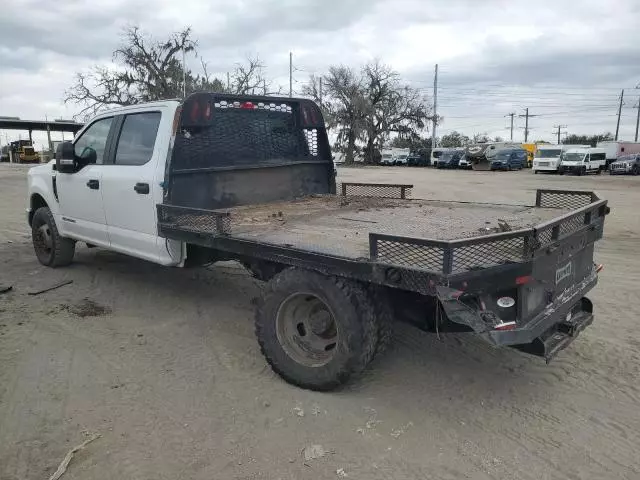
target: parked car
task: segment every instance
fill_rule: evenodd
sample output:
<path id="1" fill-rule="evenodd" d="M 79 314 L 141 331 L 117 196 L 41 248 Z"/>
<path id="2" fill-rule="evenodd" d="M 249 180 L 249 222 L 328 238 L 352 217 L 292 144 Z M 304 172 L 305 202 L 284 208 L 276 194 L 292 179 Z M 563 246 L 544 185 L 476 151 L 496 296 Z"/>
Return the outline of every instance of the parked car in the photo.
<path id="1" fill-rule="evenodd" d="M 444 168 L 453 169 L 458 168 L 460 160 L 464 154 L 464 151 L 460 150 L 452 150 L 443 152 L 438 160 L 437 168 L 440 169 Z"/>
<path id="2" fill-rule="evenodd" d="M 519 148 L 515 149 L 503 149 L 497 152 L 491 161 L 490 166 L 490 170 L 519 170 L 525 167 L 528 154 L 526 150 Z"/>
<path id="3" fill-rule="evenodd" d="M 396 156 L 394 165 L 408 165 L 408 159 L 409 155 L 407 154 L 401 154 Z"/>
<path id="4" fill-rule="evenodd" d="M 560 166 L 560 174 L 569 173 L 573 173 L 580 175 L 591 173 L 595 173 L 599 174 L 606 169 L 606 153 L 604 148 L 575 148 L 568 150 L 562 154 Z"/>
<path id="5" fill-rule="evenodd" d="M 452 151 L 454 149 L 448 148 L 433 148 L 431 152 L 430 161 L 431 165 L 435 167 L 437 167 L 438 162 L 440 158 L 443 153 L 448 151 Z"/>
<path id="6" fill-rule="evenodd" d="M 466 154 L 463 154 L 459 161 L 458 168 L 463 169 L 473 169 L 473 166 L 471 161 L 467 156 Z"/>
<path id="7" fill-rule="evenodd" d="M 394 165 L 395 163 L 395 159 L 392 153 L 382 153 L 380 164 L 383 165 Z"/>
<path id="8" fill-rule="evenodd" d="M 636 175 L 640 174 L 640 154 L 632 154 L 630 155 L 625 155 L 618 157 L 615 162 L 610 164 L 610 175 L 616 175 L 627 174 Z"/>
<path id="9" fill-rule="evenodd" d="M 430 156 L 427 156 L 426 152 L 419 152 L 410 154 L 407 160 L 407 164 L 410 166 L 430 166 Z"/>
<path id="10" fill-rule="evenodd" d="M 633 154 L 640 153 L 640 142 L 616 141 L 602 141 L 597 143 L 596 147 L 604 149 L 606 157 L 606 167 L 610 166 L 612 163 L 616 162 L 619 157 Z"/>

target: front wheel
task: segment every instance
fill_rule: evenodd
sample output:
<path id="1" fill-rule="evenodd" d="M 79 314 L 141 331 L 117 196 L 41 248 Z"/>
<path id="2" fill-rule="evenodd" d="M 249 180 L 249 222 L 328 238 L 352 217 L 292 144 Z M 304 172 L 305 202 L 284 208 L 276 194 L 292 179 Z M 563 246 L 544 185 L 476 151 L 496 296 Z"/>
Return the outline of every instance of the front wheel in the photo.
<path id="1" fill-rule="evenodd" d="M 374 306 L 365 288 L 354 282 L 316 272 L 292 268 L 285 270 L 274 277 L 263 295 L 256 313 L 256 335 L 263 354 L 273 370 L 288 382 L 304 388 L 323 391 L 330 390 L 346 382 L 352 375 L 360 373 L 373 358 L 378 346 L 378 325 Z"/>
<path id="2" fill-rule="evenodd" d="M 58 231 L 53 215 L 48 207 L 40 207 L 34 214 L 32 220 L 32 240 L 37 258 L 41 264 L 50 267 L 56 267 L 65 266 L 71 263 L 73 259 L 75 251 L 75 241 L 61 236 Z"/>

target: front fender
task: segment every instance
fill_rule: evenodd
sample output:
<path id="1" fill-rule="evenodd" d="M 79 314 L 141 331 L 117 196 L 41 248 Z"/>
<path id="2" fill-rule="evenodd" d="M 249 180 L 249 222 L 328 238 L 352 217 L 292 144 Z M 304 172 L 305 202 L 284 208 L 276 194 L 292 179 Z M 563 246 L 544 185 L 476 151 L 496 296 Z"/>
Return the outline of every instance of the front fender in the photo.
<path id="1" fill-rule="evenodd" d="M 55 218 L 60 215 L 60 206 L 54 194 L 53 177 L 49 172 L 49 175 L 43 175 L 39 174 L 33 175 L 29 174 L 28 181 L 27 216 L 29 224 L 36 209 L 43 206 L 43 201 L 49 207 Z"/>

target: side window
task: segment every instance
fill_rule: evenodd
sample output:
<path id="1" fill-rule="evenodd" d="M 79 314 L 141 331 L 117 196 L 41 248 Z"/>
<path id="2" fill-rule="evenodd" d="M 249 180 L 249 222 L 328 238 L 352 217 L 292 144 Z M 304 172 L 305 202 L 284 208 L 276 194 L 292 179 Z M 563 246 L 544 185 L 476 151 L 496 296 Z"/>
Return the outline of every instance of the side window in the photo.
<path id="1" fill-rule="evenodd" d="M 152 156 L 161 116 L 161 112 L 147 112 L 143 113 L 130 114 L 125 117 L 116 150 L 115 160 L 115 164 L 120 165 L 142 165 L 148 162 Z"/>
<path id="2" fill-rule="evenodd" d="M 588 163 L 590 160 L 590 154 L 586 154 L 588 155 L 585 155 L 584 160 L 585 163 Z"/>
<path id="3" fill-rule="evenodd" d="M 76 157 L 88 164 L 102 164 L 104 159 L 104 154 L 108 136 L 113 119 L 113 117 L 97 120 L 82 134 L 74 144 L 74 152 Z"/>

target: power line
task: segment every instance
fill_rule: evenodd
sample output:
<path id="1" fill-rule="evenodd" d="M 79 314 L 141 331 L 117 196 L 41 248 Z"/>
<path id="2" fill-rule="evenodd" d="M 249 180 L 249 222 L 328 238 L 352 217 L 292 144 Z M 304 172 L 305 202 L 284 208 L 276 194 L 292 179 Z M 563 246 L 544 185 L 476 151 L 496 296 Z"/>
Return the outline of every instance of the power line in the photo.
<path id="1" fill-rule="evenodd" d="M 561 130 L 567 128 L 567 125 L 554 125 L 553 129 L 554 128 L 557 129 L 557 143 L 558 145 L 561 144 L 560 138 L 562 133 Z M 554 133 L 556 133 L 555 131 Z"/>
<path id="2" fill-rule="evenodd" d="M 524 135 L 524 139 L 525 143 L 528 141 L 529 127 L 529 118 L 537 116 L 538 115 L 530 115 L 529 112 L 529 107 L 525 108 L 525 115 L 519 115 L 519 117 L 524 117 L 525 119 Z"/>
<path id="3" fill-rule="evenodd" d="M 437 104 L 438 82 L 438 63 L 435 66 L 434 76 L 433 97 L 433 114 L 432 137 L 432 146 L 434 149 L 437 145 L 437 136 L 436 132 L 437 126 Z"/>

